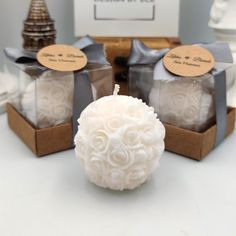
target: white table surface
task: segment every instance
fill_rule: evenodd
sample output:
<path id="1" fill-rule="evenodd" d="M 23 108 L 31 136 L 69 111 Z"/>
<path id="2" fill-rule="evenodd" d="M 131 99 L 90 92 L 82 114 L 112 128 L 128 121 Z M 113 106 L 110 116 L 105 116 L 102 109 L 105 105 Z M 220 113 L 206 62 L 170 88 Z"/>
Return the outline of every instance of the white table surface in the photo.
<path id="1" fill-rule="evenodd" d="M 0 115 L 0 236 L 117 236 L 236 236 L 236 132 L 232 135 L 218 148 L 214 151 L 202 162 L 197 162 L 180 156 L 165 152 L 161 161 L 161 165 L 150 181 L 134 191 L 116 192 L 102 189 L 88 182 L 84 175 L 79 162 L 75 157 L 73 149 L 39 159 L 35 157 L 24 144 L 7 126 L 6 115 Z"/>

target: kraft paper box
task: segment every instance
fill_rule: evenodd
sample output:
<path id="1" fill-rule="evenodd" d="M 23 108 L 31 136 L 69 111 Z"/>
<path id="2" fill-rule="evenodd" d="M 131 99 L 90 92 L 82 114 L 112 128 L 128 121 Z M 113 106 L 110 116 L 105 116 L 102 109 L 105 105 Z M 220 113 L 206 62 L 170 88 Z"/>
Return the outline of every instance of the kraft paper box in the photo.
<path id="1" fill-rule="evenodd" d="M 216 135 L 216 131 L 217 129 L 216 124 L 209 125 L 211 126 L 203 132 L 195 132 L 190 130 L 179 128 L 175 126 L 168 124 L 164 124 L 166 131 L 165 144 L 166 150 L 199 161 L 205 158 L 215 147 Z M 229 136 L 233 132 L 235 128 L 235 118 L 236 112 L 235 108 L 228 108 L 227 121 L 227 129 L 226 133 L 225 138 Z"/>
<path id="2" fill-rule="evenodd" d="M 57 152 L 69 149 L 73 147 L 73 139 L 72 122 L 64 123 L 56 126 L 40 129 L 36 127 L 30 122 L 10 104 L 8 104 L 7 107 L 8 122 L 9 126 L 27 146 L 31 149 L 33 153 L 39 157 L 43 156 Z"/>
<path id="3" fill-rule="evenodd" d="M 232 55 L 227 45 L 214 44 L 208 46 L 212 52 L 218 51 L 214 54 L 216 62 L 214 70 L 201 76 L 189 77 L 185 77 L 177 76 L 167 71 L 163 64 L 163 58 L 167 53 L 169 49 L 164 49 L 159 51 L 149 49 L 138 40 L 134 40 L 129 60 L 130 67 L 129 72 L 129 94 L 142 100 L 155 109 L 161 121 L 165 124 L 167 132 L 166 139 L 166 150 L 180 154 L 198 160 L 200 160 L 208 154 L 212 149 L 220 144 L 226 136 L 230 134 L 234 129 L 235 113 L 235 108 L 229 108 L 231 104 L 225 102 L 230 100 L 230 95 L 234 89 L 234 80 L 235 68 L 232 64 Z M 219 60 L 224 60 L 220 64 Z"/>
<path id="4" fill-rule="evenodd" d="M 107 95 L 111 95 L 113 90 L 113 78 L 112 67 L 107 63 L 102 45 L 95 44 L 90 37 L 85 37 L 76 43 L 77 46 L 82 43 L 82 45 L 88 45 L 83 49 L 88 55 L 88 64 L 82 70 L 71 72 L 65 72 L 50 70 L 38 63 L 34 54 L 14 49 L 6 49 L 5 53 L 11 60 L 14 59 L 14 64 L 10 63 L 8 66 L 10 71 L 18 78 L 18 95 L 8 102 L 8 119 L 9 125 L 16 133 L 31 149 L 37 156 L 41 156 L 60 151 L 73 147 L 73 138 L 77 131 L 78 125 L 77 120 L 85 107 L 93 101 Z M 69 55 L 66 51 L 64 55 Z M 93 58 L 92 62 L 90 57 Z M 97 59 L 98 63 L 95 63 Z"/>

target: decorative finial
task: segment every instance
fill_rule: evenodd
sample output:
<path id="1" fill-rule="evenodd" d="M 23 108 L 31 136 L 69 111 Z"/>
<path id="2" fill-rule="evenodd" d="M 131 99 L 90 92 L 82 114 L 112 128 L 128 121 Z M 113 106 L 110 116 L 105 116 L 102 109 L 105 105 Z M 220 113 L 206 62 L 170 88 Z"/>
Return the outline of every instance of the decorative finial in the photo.
<path id="1" fill-rule="evenodd" d="M 24 22 L 24 29 L 22 34 L 24 41 L 23 48 L 26 50 L 36 52 L 40 50 L 42 48 L 49 45 L 54 44 L 55 44 L 56 32 L 54 26 L 54 20 L 51 19 L 48 11 L 47 6 L 44 0 L 32 0 L 31 3 L 27 19 Z"/>

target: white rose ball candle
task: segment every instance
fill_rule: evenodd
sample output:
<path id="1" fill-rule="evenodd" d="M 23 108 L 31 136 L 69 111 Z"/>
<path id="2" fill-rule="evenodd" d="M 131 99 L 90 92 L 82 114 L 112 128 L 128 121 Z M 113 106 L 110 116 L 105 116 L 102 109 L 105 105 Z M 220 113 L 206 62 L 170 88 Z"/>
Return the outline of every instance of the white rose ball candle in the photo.
<path id="1" fill-rule="evenodd" d="M 73 91 L 74 84 L 74 80 L 73 73 L 52 71 L 48 71 L 35 81 L 31 82 L 26 88 L 23 94 L 21 103 L 22 107 L 22 111 L 25 116 L 35 125 L 40 128 L 44 128 L 56 125 L 67 122 L 71 119 L 72 113 Z"/>
<path id="2" fill-rule="evenodd" d="M 193 130 L 198 132 L 204 130 L 209 124 L 215 116 L 214 102 L 213 89 L 210 84 L 205 83 L 211 80 L 207 77 L 205 82 L 201 77 L 199 78 L 182 78 L 181 80 L 173 81 L 155 81 L 152 89 L 149 96 L 149 105 L 154 107 L 155 110 L 159 115 L 161 121 L 167 123 L 183 128 Z"/>
<path id="3" fill-rule="evenodd" d="M 44 128 L 53 126 L 67 122 L 71 120 L 73 108 L 74 82 L 74 74 L 71 72 L 47 71 L 41 77 L 36 80 L 31 82 L 26 88 L 23 94 L 21 102 L 22 110 L 23 114 L 35 125 L 39 128 Z M 92 86 L 93 99 L 97 99 L 97 91 L 93 85 Z"/>
<path id="4" fill-rule="evenodd" d="M 153 108 L 148 106 L 140 100 L 132 97 L 117 95 L 119 88 L 116 84 L 114 95 L 104 97 L 90 104 L 82 113 L 78 121 L 79 125 L 78 132 L 75 137 L 75 150 L 77 158 L 81 161 L 83 167 L 90 181 L 101 187 L 108 188 L 115 190 L 133 189 L 145 182 L 157 167 L 164 148 L 164 143 L 165 129 L 155 113 Z"/>

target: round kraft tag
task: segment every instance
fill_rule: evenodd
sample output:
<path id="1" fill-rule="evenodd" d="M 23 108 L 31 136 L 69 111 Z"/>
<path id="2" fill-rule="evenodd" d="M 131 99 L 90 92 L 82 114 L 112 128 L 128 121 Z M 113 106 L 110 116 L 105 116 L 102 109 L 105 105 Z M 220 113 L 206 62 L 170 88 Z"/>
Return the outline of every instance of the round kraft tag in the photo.
<path id="1" fill-rule="evenodd" d="M 173 49 L 168 52 L 163 59 L 165 68 L 170 72 L 176 75 L 182 76 L 185 77 L 192 77 L 201 76 L 208 72 L 212 70 L 215 64 L 215 60 L 213 56 L 208 50 L 198 46 L 188 45 L 184 46 L 180 46 Z"/>
<path id="2" fill-rule="evenodd" d="M 48 68 L 53 70 L 65 72 L 79 70 L 85 67 L 87 63 L 87 58 L 85 54 L 79 49 L 72 46 L 64 45 L 51 45 L 46 47 L 45 47 L 38 52 L 37 55 L 37 59 L 39 63 Z"/>

